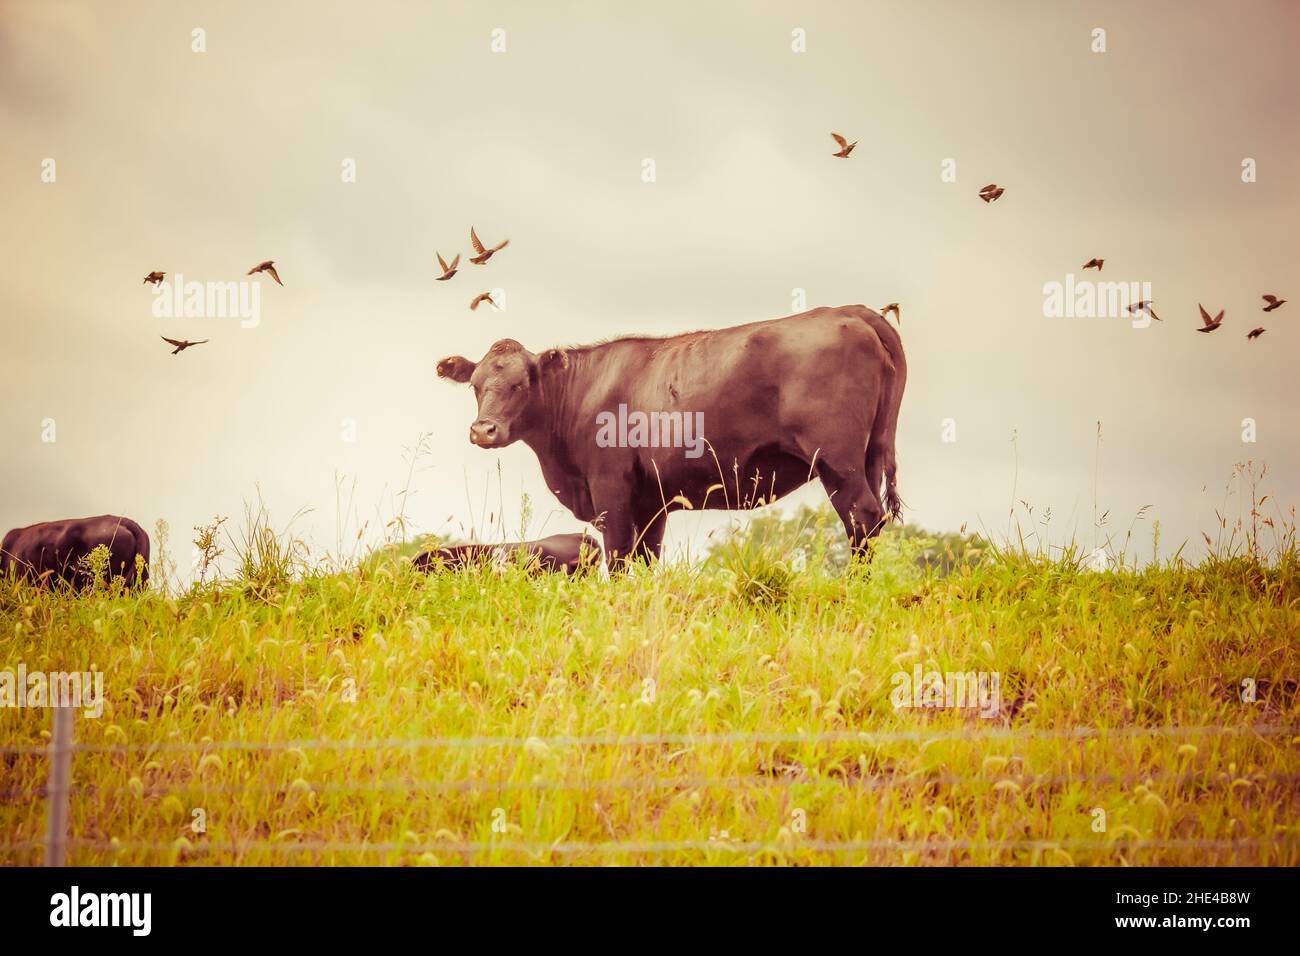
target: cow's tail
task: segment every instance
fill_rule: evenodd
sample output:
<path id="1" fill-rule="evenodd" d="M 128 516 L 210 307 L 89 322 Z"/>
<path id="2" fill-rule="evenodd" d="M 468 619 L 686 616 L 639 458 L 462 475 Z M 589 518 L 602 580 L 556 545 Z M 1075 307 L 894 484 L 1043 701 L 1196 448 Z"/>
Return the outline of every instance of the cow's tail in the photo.
<path id="1" fill-rule="evenodd" d="M 876 312 L 861 306 L 863 319 L 873 328 L 886 353 L 884 381 L 868 447 L 868 474 L 883 476 L 882 486 L 875 489 L 880 496 L 883 507 L 894 520 L 901 520 L 903 503 L 898 491 L 897 478 L 896 439 L 898 417 L 907 374 L 906 360 L 900 336 L 896 328 Z"/>
<path id="2" fill-rule="evenodd" d="M 900 370 L 893 351 L 887 341 L 882 337 L 882 343 L 887 351 L 885 384 L 881 394 L 873 434 L 873 440 L 878 441 L 878 453 L 882 459 L 883 473 L 883 487 L 875 489 L 879 495 L 887 513 L 894 521 L 902 521 L 902 502 L 897 489 L 897 465 L 895 449 L 896 422 L 898 410 L 894 400 L 895 390 L 899 385 Z"/>
<path id="3" fill-rule="evenodd" d="M 897 489 L 897 471 L 895 457 L 892 448 L 888 455 L 885 471 L 885 506 L 890 516 L 897 521 L 902 519 L 902 502 Z"/>

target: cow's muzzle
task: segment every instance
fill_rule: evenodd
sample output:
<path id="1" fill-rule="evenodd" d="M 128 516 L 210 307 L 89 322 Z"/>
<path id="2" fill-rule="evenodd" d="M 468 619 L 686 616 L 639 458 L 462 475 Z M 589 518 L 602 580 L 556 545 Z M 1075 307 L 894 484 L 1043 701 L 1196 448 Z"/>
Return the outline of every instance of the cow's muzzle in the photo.
<path id="1" fill-rule="evenodd" d="M 502 434 L 496 423 L 481 418 L 470 426 L 470 440 L 472 444 L 486 448 L 496 447 L 500 442 Z"/>

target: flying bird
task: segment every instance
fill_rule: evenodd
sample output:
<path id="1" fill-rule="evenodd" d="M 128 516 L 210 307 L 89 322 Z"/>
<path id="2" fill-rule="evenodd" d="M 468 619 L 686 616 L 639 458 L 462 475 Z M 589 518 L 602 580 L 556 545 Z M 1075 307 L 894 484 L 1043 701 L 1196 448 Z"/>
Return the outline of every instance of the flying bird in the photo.
<path id="1" fill-rule="evenodd" d="M 165 272 L 156 271 L 152 271 L 144 278 L 143 283 L 152 283 L 156 285 L 162 281 L 166 274 Z"/>
<path id="2" fill-rule="evenodd" d="M 477 295 L 470 304 L 470 309 L 475 310 L 478 308 L 479 304 L 485 301 L 492 305 L 495 310 L 496 306 L 495 302 L 492 298 L 490 292 L 484 292 Z"/>
<path id="3" fill-rule="evenodd" d="M 473 226 L 471 229 L 471 242 L 475 250 L 478 254 L 470 259 L 472 263 L 481 265 L 486 263 L 494 254 L 507 246 L 510 239 L 505 240 L 495 247 L 490 248 L 486 248 L 477 236 Z"/>
<path id="4" fill-rule="evenodd" d="M 901 314 L 899 304 L 895 302 L 887 305 L 881 310 L 881 316 L 883 317 L 887 316 L 892 311 L 896 318 L 901 326 Z"/>
<path id="5" fill-rule="evenodd" d="M 1092 258 L 1081 267 L 1084 269 L 1095 268 L 1099 271 L 1101 271 L 1104 264 L 1104 259 L 1096 258 Z"/>
<path id="6" fill-rule="evenodd" d="M 1005 190 L 995 183 L 990 183 L 981 189 L 979 193 L 980 198 L 987 203 L 994 201 L 1001 197 Z"/>
<path id="7" fill-rule="evenodd" d="M 277 283 L 283 286 L 283 282 L 281 281 L 275 268 L 273 260 L 266 260 L 248 271 L 247 275 L 252 275 L 261 272 L 268 272 Z"/>
<path id="8" fill-rule="evenodd" d="M 1209 333 L 1217 329 L 1222 323 L 1224 316 L 1224 310 L 1221 310 L 1212 320 L 1204 307 L 1198 305 L 1203 322 L 1203 326 L 1197 329 L 1197 331 Z"/>
<path id="9" fill-rule="evenodd" d="M 1278 308 L 1288 300 L 1278 298 L 1277 296 L 1270 294 L 1266 294 L 1261 297 L 1269 304 L 1262 311 L 1270 312 Z"/>
<path id="10" fill-rule="evenodd" d="M 850 143 L 840 134 L 833 132 L 830 134 L 840 147 L 839 151 L 832 154 L 833 156 L 847 159 L 857 144 L 857 141 Z"/>
<path id="11" fill-rule="evenodd" d="M 208 343 L 207 339 L 198 341 L 178 340 L 162 336 L 163 340 L 169 344 L 175 347 L 171 354 L 176 355 L 188 348 L 193 346 Z"/>
<path id="12" fill-rule="evenodd" d="M 457 271 L 460 258 L 458 253 L 449 265 L 438 252 L 437 253 L 438 262 L 443 271 L 443 275 L 439 276 L 436 281 L 444 281 L 453 277 Z"/>
<path id="13" fill-rule="evenodd" d="M 1264 327 L 1257 327 L 1246 334 L 1249 341 L 1257 338 L 1263 334 L 1266 330 Z"/>
<path id="14" fill-rule="evenodd" d="M 1127 309 L 1129 313 L 1135 313 L 1140 311 L 1145 312 L 1157 321 L 1163 321 L 1154 313 L 1152 300 L 1140 300 L 1139 302 L 1129 305 Z"/>

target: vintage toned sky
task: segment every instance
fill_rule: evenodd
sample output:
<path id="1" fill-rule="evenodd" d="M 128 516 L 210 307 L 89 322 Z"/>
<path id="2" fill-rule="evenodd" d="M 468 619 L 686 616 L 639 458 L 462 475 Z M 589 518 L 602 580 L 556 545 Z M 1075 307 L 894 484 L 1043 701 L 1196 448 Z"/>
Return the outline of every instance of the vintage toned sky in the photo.
<path id="1" fill-rule="evenodd" d="M 428 432 L 432 453 L 417 461 L 407 510 L 416 530 L 499 537 L 488 512 L 517 529 L 521 492 L 532 496 L 535 533 L 579 528 L 544 487 L 535 455 L 522 445 L 491 453 L 469 445 L 472 393 L 434 378 L 436 360 L 452 353 L 478 358 L 495 339 L 510 335 L 534 350 L 627 333 L 664 334 L 788 315 L 796 288 L 814 305 L 900 302 L 911 373 L 899 433 L 900 486 L 911 520 L 930 527 L 1004 530 L 1019 450 L 1015 495 L 1054 514 L 1052 537 L 1092 537 L 1096 420 L 1103 423 L 1096 498 L 1120 531 L 1149 503 L 1142 539 L 1158 517 L 1168 550 L 1213 528 L 1235 461 L 1266 461 L 1280 502 L 1300 501 L 1300 247 L 1299 4 L 1291 2 L 750 2 L 568 3 L 72 2 L 0 2 L 0 314 L 5 322 L 0 360 L 0 527 L 108 511 L 172 525 L 174 555 L 188 565 L 189 528 L 261 492 L 277 522 L 310 508 L 295 526 L 319 548 L 392 516 L 408 474 L 403 452 Z M 243 329 L 235 319 L 156 319 L 143 275 L 155 269 L 197 280 L 231 280 L 271 257 L 286 285 L 262 281 L 260 326 Z M 1102 256 L 1105 279 L 1149 282 L 1161 322 L 1138 330 L 1122 319 L 1045 318 L 1042 288 Z M 512 240 L 491 263 L 435 283 L 435 251 L 466 254 L 471 223 L 486 240 Z M 670 520 L 669 546 L 699 552 L 718 520 L 683 514 Z M 1197 334 L 1197 302 L 1228 315 L 1218 333 Z M 467 310 L 472 295 L 503 288 L 506 311 Z M 861 141 L 848 162 L 832 157 L 831 129 Z M 159 334 L 212 341 L 171 357 Z M 1259 311 L 1265 291 L 1295 300 L 1269 316 Z M 990 180 L 1008 191 L 990 206 L 975 195 Z M 1258 442 L 1243 443 L 1241 421 L 1256 419 Z M 1242 183 L 1244 158 L 1257 161 L 1258 182 Z M 1092 52 L 1094 27 L 1106 30 L 1106 53 Z M 807 52 L 791 51 L 794 29 L 806 30 Z M 206 52 L 192 52 L 193 29 L 206 30 Z M 942 442 L 943 419 L 955 419 L 957 441 Z M 42 182 L 44 159 L 56 160 L 56 182 Z M 956 160 L 956 183 L 940 180 L 947 158 Z M 492 52 L 493 29 L 504 29 L 506 52 Z M 656 182 L 642 181 L 643 159 L 655 160 Z M 356 182 L 341 181 L 347 158 L 356 160 Z M 794 501 L 825 501 L 815 484 Z"/>

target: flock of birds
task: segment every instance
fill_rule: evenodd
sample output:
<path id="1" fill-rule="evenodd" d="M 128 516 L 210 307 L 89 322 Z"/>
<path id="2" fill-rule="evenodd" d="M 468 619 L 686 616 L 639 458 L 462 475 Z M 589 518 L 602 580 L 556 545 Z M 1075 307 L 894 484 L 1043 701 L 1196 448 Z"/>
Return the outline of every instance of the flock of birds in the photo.
<path id="1" fill-rule="evenodd" d="M 474 264 L 483 266 L 497 253 L 510 243 L 507 239 L 492 247 L 485 246 L 471 226 L 470 241 L 475 253 L 468 261 Z M 436 281 L 447 281 L 457 274 L 461 257 L 458 252 L 449 264 L 437 251 L 436 254 L 442 273 Z M 195 340 L 176 339 L 160 336 L 166 343 L 174 347 L 171 354 L 176 355 L 194 346 L 208 343 L 211 339 Z M 280 286 L 284 285 L 277 272 L 273 260 L 265 260 L 248 271 L 247 276 L 267 272 Z M 496 309 L 496 304 L 489 292 L 482 292 L 474 297 L 469 306 L 470 310 L 476 310 L 481 303 L 486 302 Z M 151 271 L 143 280 L 144 284 L 159 285 L 168 273 L 161 271 Z"/>
<path id="2" fill-rule="evenodd" d="M 1221 311 L 1212 319 L 1204 307 L 1198 303 L 1202 324 L 1196 331 L 1207 333 L 1217 330 L 1223 322 L 1225 310 Z M 839 158 L 849 158 L 858 141 L 851 142 L 839 133 L 832 131 L 831 136 L 841 149 L 831 154 Z M 1004 194 L 1005 188 L 991 182 L 980 189 L 978 195 L 986 204 L 994 202 Z M 1162 321 L 1152 308 L 1153 300 L 1141 300 L 1126 307 L 1130 314 L 1144 312 L 1156 321 Z M 1274 311 L 1288 301 L 1272 294 L 1263 294 L 1262 298 L 1265 304 L 1262 310 L 1266 313 Z M 883 317 L 892 312 L 901 326 L 901 315 L 898 303 L 890 303 L 880 310 Z M 1082 269 L 1094 269 L 1102 271 L 1105 259 L 1093 257 L 1083 264 Z M 1246 336 L 1248 340 L 1258 339 L 1267 330 L 1260 326 L 1250 330 Z"/>
<path id="3" fill-rule="evenodd" d="M 176 355 L 191 347 L 208 343 L 211 339 L 197 340 L 174 339 L 161 335 L 162 340 L 174 347 L 171 354 Z M 265 260 L 248 271 L 247 275 L 252 275 L 264 272 L 269 274 L 278 284 L 283 285 L 274 266 L 274 260 Z M 144 284 L 159 285 L 168 273 L 160 271 L 151 271 L 143 280 Z"/>
<path id="4" fill-rule="evenodd" d="M 494 246 L 485 246 L 471 226 L 470 239 L 475 254 L 468 261 L 476 265 L 484 265 L 498 252 L 506 247 L 510 240 L 506 239 Z M 461 256 L 458 252 L 449 263 L 439 252 L 435 252 L 442 274 L 436 277 L 437 281 L 448 281 L 458 273 Z M 1223 324 L 1225 309 L 1212 318 L 1203 306 L 1198 303 L 1202 324 L 1196 331 L 1207 333 L 1215 331 Z M 859 141 L 849 142 L 845 136 L 833 131 L 831 135 L 839 148 L 832 156 L 848 160 Z M 978 195 L 986 203 L 992 203 L 1003 196 L 1006 187 L 990 182 L 979 190 Z M 249 269 L 248 276 L 266 272 L 279 284 L 283 286 L 273 260 L 266 260 Z M 1126 307 L 1130 314 L 1144 312 L 1156 321 L 1162 321 L 1154 311 L 1152 300 L 1141 300 Z M 174 347 L 171 354 L 175 355 L 191 347 L 207 343 L 209 339 L 194 341 L 162 337 L 166 343 Z M 475 295 L 469 304 L 470 310 L 474 311 L 485 302 L 495 309 L 499 308 L 488 290 Z M 1265 303 L 1263 311 L 1269 314 L 1288 301 L 1272 294 L 1266 294 L 1261 297 Z M 901 325 L 901 312 L 899 303 L 891 302 L 880 310 L 882 316 L 894 315 L 896 321 Z M 152 271 L 144 279 L 144 283 L 160 284 L 166 275 L 164 271 Z M 1081 268 L 1103 270 L 1104 258 L 1092 257 Z M 1247 334 L 1248 341 L 1259 338 L 1267 330 L 1261 326 L 1251 329 Z"/>
<path id="5" fill-rule="evenodd" d="M 494 255 L 509 244 L 509 238 L 492 247 L 486 247 L 477 236 L 475 229 L 471 226 L 470 239 L 475 255 L 468 260 L 475 265 L 485 265 Z M 458 252 L 449 264 L 439 252 L 435 252 L 443 274 L 437 277 L 437 281 L 445 281 L 451 279 L 457 273 L 461 255 Z M 471 310 L 476 310 L 481 303 L 486 302 L 496 310 L 497 306 L 489 291 L 477 294 L 468 305 Z"/>

